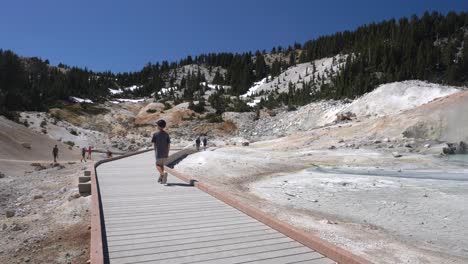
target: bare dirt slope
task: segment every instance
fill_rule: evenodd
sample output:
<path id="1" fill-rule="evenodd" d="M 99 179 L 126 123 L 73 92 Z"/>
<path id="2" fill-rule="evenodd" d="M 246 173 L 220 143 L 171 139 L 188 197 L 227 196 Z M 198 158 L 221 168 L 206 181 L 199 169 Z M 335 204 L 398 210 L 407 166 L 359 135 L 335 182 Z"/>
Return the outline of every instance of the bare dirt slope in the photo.
<path id="1" fill-rule="evenodd" d="M 85 164 L 75 163 L 79 158 L 79 150 L 69 150 L 69 146 L 38 133 L 22 125 L 15 123 L 0 116 L 0 243 L 0 263 L 85 263 L 89 258 L 89 211 L 90 197 L 80 197 L 77 190 L 78 176 L 82 175 Z M 53 164 L 52 150 L 55 144 L 59 146 L 59 163 Z"/>
<path id="2" fill-rule="evenodd" d="M 79 152 L 75 150 L 69 150 L 69 146 L 54 140 L 45 135 L 40 134 L 33 131 L 24 126 L 8 120 L 2 116 L 0 116 L 0 145 L 2 146 L 0 149 L 0 159 L 17 160 L 48 160 L 52 159 L 52 148 L 57 144 L 59 148 L 59 156 L 60 160 L 79 160 Z"/>

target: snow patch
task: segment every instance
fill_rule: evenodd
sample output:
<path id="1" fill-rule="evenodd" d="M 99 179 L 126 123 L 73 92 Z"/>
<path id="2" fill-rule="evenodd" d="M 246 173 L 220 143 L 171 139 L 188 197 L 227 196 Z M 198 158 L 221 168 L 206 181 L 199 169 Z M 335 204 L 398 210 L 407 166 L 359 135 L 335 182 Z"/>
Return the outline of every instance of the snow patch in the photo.
<path id="1" fill-rule="evenodd" d="M 249 89 L 246 94 L 241 95 L 240 97 L 243 98 L 247 98 L 247 97 L 252 95 L 263 85 L 267 83 L 267 79 L 271 79 L 271 76 L 267 76 L 269 77 L 263 78 L 263 79 L 259 81 L 254 83 L 254 85 L 250 88 Z"/>
<path id="2" fill-rule="evenodd" d="M 259 102 L 260 104 L 261 99 L 256 99 L 252 102 L 248 102 L 247 105 L 251 106 L 249 107 L 255 107 Z"/>
<path id="3" fill-rule="evenodd" d="M 119 102 L 126 102 L 137 103 L 142 102 L 146 99 L 126 99 L 118 98 L 120 99 L 115 99 Z M 110 102 L 114 102 L 116 101 L 112 101 Z"/>
<path id="4" fill-rule="evenodd" d="M 161 91 L 158 92 L 159 95 L 166 94 L 172 91 L 178 90 L 177 89 L 176 85 L 175 87 L 162 88 Z"/>
<path id="5" fill-rule="evenodd" d="M 139 89 L 144 86 L 142 85 L 132 85 L 132 86 L 124 88 L 123 89 L 123 90 L 127 90 L 132 91 Z"/>
<path id="6" fill-rule="evenodd" d="M 139 89 L 143 87 L 143 85 L 131 85 L 133 86 L 125 87 L 126 88 L 113 89 L 109 88 L 109 90 L 112 95 L 116 95 L 124 93 L 125 91 L 129 91 L 133 92 L 135 90 Z"/>
<path id="7" fill-rule="evenodd" d="M 290 67 L 284 71 L 278 76 L 274 78 L 269 78 L 269 82 L 264 79 L 254 84 L 246 94 L 242 95 L 244 98 L 253 94 L 263 91 L 267 92 L 277 90 L 280 92 L 288 92 L 289 88 L 289 82 L 295 85 L 297 89 L 303 89 L 303 83 L 307 83 L 314 82 L 316 85 L 316 89 L 318 90 L 323 81 L 324 84 L 329 83 L 331 78 L 337 74 L 349 55 L 345 55 L 337 55 L 333 57 L 325 58 L 313 61 L 312 63 L 303 63 Z M 320 76 L 320 81 L 318 80 Z M 315 66 L 315 73 L 314 69 Z"/>
<path id="8" fill-rule="evenodd" d="M 123 93 L 123 90 L 119 89 L 117 90 L 109 88 L 110 93 L 113 95 L 119 94 Z"/>
<path id="9" fill-rule="evenodd" d="M 93 103 L 93 101 L 89 99 L 85 99 L 71 96 L 70 95 L 69 99 L 74 102 L 79 103 Z"/>
<path id="10" fill-rule="evenodd" d="M 221 89 L 219 88 L 225 89 L 229 89 L 230 87 L 231 86 L 224 85 L 212 84 L 205 82 L 201 82 L 200 85 L 207 87 L 210 89 Z"/>

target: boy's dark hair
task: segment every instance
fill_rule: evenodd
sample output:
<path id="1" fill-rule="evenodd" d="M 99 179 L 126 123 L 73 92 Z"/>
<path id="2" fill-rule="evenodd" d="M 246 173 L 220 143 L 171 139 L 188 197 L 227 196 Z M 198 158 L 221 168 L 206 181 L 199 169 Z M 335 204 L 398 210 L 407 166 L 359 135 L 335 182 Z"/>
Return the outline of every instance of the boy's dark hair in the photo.
<path id="1" fill-rule="evenodd" d="M 160 128 L 165 128 L 166 127 L 166 123 L 165 120 L 161 120 L 163 119 L 159 120 L 156 122 L 157 126 L 162 127 Z"/>

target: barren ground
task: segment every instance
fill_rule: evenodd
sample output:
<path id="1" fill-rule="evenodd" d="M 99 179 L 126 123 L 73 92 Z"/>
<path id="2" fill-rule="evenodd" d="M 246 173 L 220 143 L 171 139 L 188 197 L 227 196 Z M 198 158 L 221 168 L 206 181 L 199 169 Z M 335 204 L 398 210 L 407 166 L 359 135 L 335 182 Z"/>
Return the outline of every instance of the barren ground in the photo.
<path id="1" fill-rule="evenodd" d="M 9 168 L 5 178 L 0 179 L 0 233 L 0 263 L 86 263 L 89 258 L 90 224 L 90 197 L 81 197 L 77 190 L 77 179 L 85 166 L 79 163 L 67 162 L 54 166 L 49 163 L 41 163 L 44 167 L 40 171 L 38 166 L 30 166 L 31 162 L 1 161 L 2 169 Z M 7 217 L 7 213 L 14 212 L 14 216 Z"/>
<path id="2" fill-rule="evenodd" d="M 464 206 L 468 201 L 468 171 L 461 166 L 449 165 L 431 170 L 421 170 L 431 163 L 433 168 L 440 165 L 440 160 L 431 156 L 413 155 L 405 160 L 398 160 L 383 153 L 372 150 L 329 150 L 304 152 L 288 151 L 273 152 L 252 146 L 250 147 L 231 147 L 197 153 L 182 161 L 176 168 L 203 181 L 229 192 L 248 203 L 298 227 L 316 234 L 325 239 L 377 263 L 464 263 L 468 260 L 467 219 L 468 212 Z M 352 167 L 344 166 L 351 158 L 354 162 Z M 369 167 L 371 163 L 376 165 Z"/>

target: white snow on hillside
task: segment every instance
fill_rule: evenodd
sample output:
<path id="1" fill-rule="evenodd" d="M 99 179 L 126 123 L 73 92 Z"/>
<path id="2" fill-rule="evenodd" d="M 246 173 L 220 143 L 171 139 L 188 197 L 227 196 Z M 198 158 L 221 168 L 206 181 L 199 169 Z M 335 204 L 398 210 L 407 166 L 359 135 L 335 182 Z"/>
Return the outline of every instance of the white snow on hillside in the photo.
<path id="1" fill-rule="evenodd" d="M 130 91 L 132 92 L 144 86 L 140 85 L 133 85 L 131 86 L 117 89 L 113 89 L 109 88 L 109 90 L 112 95 L 115 95 L 120 94 L 126 91 Z"/>
<path id="2" fill-rule="evenodd" d="M 248 102 L 247 105 L 251 106 L 249 107 L 254 107 L 259 103 L 261 102 L 261 99 L 254 99 L 253 102 Z"/>
<path id="3" fill-rule="evenodd" d="M 312 63 L 306 63 L 298 64 L 289 68 L 271 81 L 271 78 L 255 83 L 253 87 L 248 90 L 253 92 L 250 93 L 254 95 L 253 88 L 257 94 L 262 91 L 272 91 L 278 89 L 279 92 L 288 92 L 289 87 L 289 83 L 295 84 L 298 89 L 302 89 L 302 82 L 310 82 L 314 79 L 316 84 L 321 84 L 321 81 L 317 81 L 320 75 L 320 79 L 324 79 L 324 83 L 328 83 L 331 77 L 335 75 L 339 70 L 340 67 L 344 65 L 347 55 L 338 55 L 333 57 L 320 59 L 314 61 L 316 71 L 314 73 Z M 260 82 L 265 82 L 263 83 L 259 85 Z M 318 88 L 321 85 L 317 85 Z"/>
<path id="4" fill-rule="evenodd" d="M 124 88 L 122 89 L 124 90 L 133 91 L 137 89 L 139 89 L 144 86 L 140 85 L 132 85 L 132 86 Z"/>
<path id="5" fill-rule="evenodd" d="M 214 84 L 203 82 L 201 82 L 200 85 L 207 87 L 210 89 L 228 89 L 232 86 L 222 85 Z"/>
<path id="6" fill-rule="evenodd" d="M 259 81 L 254 83 L 254 85 L 250 88 L 249 89 L 246 94 L 244 94 L 239 97 L 244 98 L 245 98 L 254 94 L 258 89 L 259 88 L 263 85 L 267 83 L 267 78 L 263 78 L 263 79 Z M 272 77 L 270 76 L 268 76 L 268 79 Z"/>
<path id="7" fill-rule="evenodd" d="M 162 88 L 158 93 L 160 95 L 169 93 L 171 91 L 176 91 L 177 89 L 176 85 L 175 87 Z M 151 95 L 154 96 L 154 93 Z"/>
<path id="8" fill-rule="evenodd" d="M 93 103 L 93 101 L 89 99 L 85 99 L 71 96 L 70 95 L 69 99 L 74 102 L 79 103 Z"/>
<path id="9" fill-rule="evenodd" d="M 113 95 L 120 94 L 124 92 L 120 89 L 117 89 L 119 90 L 109 88 L 110 93 Z"/>
<path id="10" fill-rule="evenodd" d="M 397 82 L 385 84 L 381 85 L 373 91 L 357 99 L 343 109 L 343 112 L 349 111 L 354 113 L 358 116 L 383 116 L 396 114 L 402 111 L 416 107 L 431 101 L 437 98 L 446 96 L 454 93 L 460 91 L 457 87 L 443 85 L 414 80 L 411 81 Z"/>
<path id="11" fill-rule="evenodd" d="M 127 99 L 117 98 L 119 99 L 115 99 L 119 102 L 124 102 L 137 103 L 142 102 L 146 99 Z M 114 102 L 116 101 L 111 101 Z"/>

